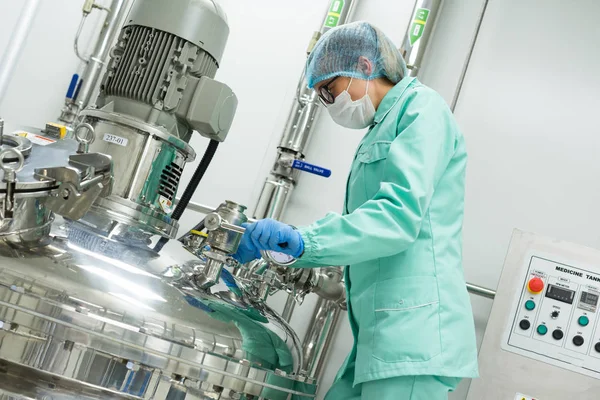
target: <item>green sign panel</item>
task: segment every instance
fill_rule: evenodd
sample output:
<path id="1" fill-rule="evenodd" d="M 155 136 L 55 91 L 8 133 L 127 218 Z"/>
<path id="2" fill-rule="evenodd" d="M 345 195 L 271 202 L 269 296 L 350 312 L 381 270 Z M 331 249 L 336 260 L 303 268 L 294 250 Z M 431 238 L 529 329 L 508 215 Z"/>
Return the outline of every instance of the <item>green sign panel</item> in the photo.
<path id="1" fill-rule="evenodd" d="M 325 27 L 333 28 L 338 26 L 339 24 L 341 14 L 344 7 L 344 0 L 333 0 L 325 23 Z"/>
<path id="2" fill-rule="evenodd" d="M 411 25 L 410 32 L 409 40 L 412 47 L 422 36 L 424 32 L 430 11 L 431 10 L 421 8 L 416 10 L 415 16 Z"/>

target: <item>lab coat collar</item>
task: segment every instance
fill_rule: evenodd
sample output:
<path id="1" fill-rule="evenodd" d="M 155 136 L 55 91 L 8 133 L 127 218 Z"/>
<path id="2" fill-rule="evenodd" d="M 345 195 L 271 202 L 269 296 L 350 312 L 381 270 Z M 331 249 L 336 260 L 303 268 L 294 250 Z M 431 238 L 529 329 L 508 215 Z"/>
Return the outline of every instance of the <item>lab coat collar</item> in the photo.
<path id="1" fill-rule="evenodd" d="M 380 123 L 387 115 L 391 110 L 398 102 L 408 87 L 416 78 L 414 77 L 405 77 L 392 88 L 386 95 L 382 100 L 376 112 L 374 120 L 375 125 Z"/>

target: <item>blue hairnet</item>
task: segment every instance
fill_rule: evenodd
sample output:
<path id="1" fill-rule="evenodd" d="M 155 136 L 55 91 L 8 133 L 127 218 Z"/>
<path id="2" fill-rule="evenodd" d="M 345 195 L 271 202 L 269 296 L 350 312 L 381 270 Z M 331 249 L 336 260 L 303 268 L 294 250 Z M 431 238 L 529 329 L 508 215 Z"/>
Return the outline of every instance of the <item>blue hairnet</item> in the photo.
<path id="1" fill-rule="evenodd" d="M 406 64 L 398 49 L 394 45 L 390 39 L 377 28 L 366 22 L 354 22 L 337 27 L 326 32 L 317 43 L 308 59 L 306 74 L 309 88 L 313 88 L 319 82 L 338 76 L 343 76 L 366 80 L 370 80 L 385 77 L 395 84 L 407 75 Z M 373 72 L 369 76 L 360 68 L 359 59 L 362 55 L 373 63 Z"/>

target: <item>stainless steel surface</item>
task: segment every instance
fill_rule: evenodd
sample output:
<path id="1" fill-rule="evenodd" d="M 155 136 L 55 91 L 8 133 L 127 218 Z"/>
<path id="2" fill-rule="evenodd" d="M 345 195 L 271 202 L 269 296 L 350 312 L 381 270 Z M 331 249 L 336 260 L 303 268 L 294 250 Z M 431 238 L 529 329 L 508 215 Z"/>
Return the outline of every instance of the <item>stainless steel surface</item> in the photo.
<path id="1" fill-rule="evenodd" d="M 207 260 L 206 266 L 195 275 L 194 280 L 196 285 L 202 290 L 206 290 L 218 283 L 222 270 L 229 261 L 229 255 L 236 252 L 245 230 L 241 225 L 248 220 L 244 213 L 246 207 L 230 201 L 226 201 L 218 207 L 216 211 L 207 215 L 204 221 L 205 227 L 209 231 L 206 243 L 209 247 L 210 251 L 204 251 L 203 255 Z"/>
<path id="2" fill-rule="evenodd" d="M 40 0 L 27 0 L 23 2 L 12 3 L 12 5 L 22 4 L 21 12 L 19 17 L 13 27 L 10 38 L 7 42 L 7 46 L 0 62 L 0 107 L 5 97 L 12 74 L 18 62 L 26 40 L 34 20 L 40 4 Z"/>
<path id="3" fill-rule="evenodd" d="M 185 163 L 194 159 L 196 154 L 188 143 L 167 133 L 163 128 L 151 125 L 127 116 L 102 110 L 86 109 L 80 115 L 91 125 L 94 132 L 95 141 L 88 145 L 90 151 L 110 154 L 113 159 L 115 180 L 111 196 L 97 203 L 98 211 L 102 210 L 114 217 L 115 221 L 138 226 L 142 229 L 144 225 L 148 225 L 146 230 L 150 233 L 163 235 L 171 238 L 175 236 L 178 224 L 169 217 L 174 208 L 173 201 Z"/>
<path id="4" fill-rule="evenodd" d="M 310 321 L 309 329 L 303 343 L 303 355 L 304 361 L 303 370 L 310 376 L 314 378 L 319 379 L 324 363 L 328 349 L 335 331 L 341 310 L 335 303 L 319 297 L 313 316 Z"/>
<path id="5" fill-rule="evenodd" d="M 314 121 L 317 117 L 321 107 L 319 102 L 317 93 L 313 90 L 308 88 L 304 75 L 299 83 L 295 100 L 290 111 L 289 115 L 279 147 L 285 149 L 295 152 L 304 153 L 307 145 L 310 139 Z"/>
<path id="6" fill-rule="evenodd" d="M 467 283 L 467 289 L 469 293 L 479 296 L 488 298 L 493 300 L 495 297 L 496 293 L 494 290 L 475 285 L 473 284 Z"/>
<path id="7" fill-rule="evenodd" d="M 205 221 L 205 226 L 207 230 L 212 231 L 222 228 L 227 231 L 238 233 L 243 235 L 245 232 L 245 228 L 224 222 L 220 215 L 217 213 L 211 213 L 206 216 Z"/>
<path id="8" fill-rule="evenodd" d="M 166 131 L 163 127 L 149 124 L 134 118 L 125 115 L 103 110 L 91 109 L 87 109 L 81 113 L 82 117 L 87 117 L 113 123 L 118 124 L 119 129 L 123 129 L 121 126 L 140 131 L 154 136 L 158 139 L 169 142 L 180 151 L 185 154 L 186 160 L 188 162 L 194 161 L 196 156 L 196 152 L 188 143 L 183 140 L 173 136 Z"/>
<path id="9" fill-rule="evenodd" d="M 455 111 L 462 89 L 464 82 L 470 63 L 477 41 L 479 34 L 487 9 L 490 0 L 483 0 L 483 3 L 474 34 L 469 50 L 467 57 L 463 66 L 457 87 L 450 107 L 453 113 Z"/>
<path id="10" fill-rule="evenodd" d="M 437 17 L 442 5 L 442 0 L 417 0 L 412 15 L 411 20 L 400 51 L 406 61 L 410 76 L 416 76 L 418 75 L 422 60 L 427 48 Z M 419 19 L 417 14 L 419 10 L 427 10 L 427 16 L 425 21 Z M 421 32 L 415 36 L 415 29 Z M 418 40 L 413 41 L 414 37 Z"/>
<path id="11" fill-rule="evenodd" d="M 288 295 L 281 314 L 283 319 L 289 322 L 292 318 L 296 305 L 296 300 L 293 296 L 289 295 Z M 305 341 L 302 345 L 304 346 Z"/>
<path id="12" fill-rule="evenodd" d="M 40 179 L 46 179 L 53 180 L 59 185 L 56 193 L 45 200 L 45 206 L 52 211 L 66 218 L 77 220 L 81 219 L 88 211 L 92 205 L 100 196 L 105 197 L 111 193 L 113 180 L 112 161 L 109 157 L 102 154 L 92 153 L 84 153 L 69 156 L 69 166 L 63 167 L 45 168 L 36 170 L 36 176 Z"/>
<path id="13" fill-rule="evenodd" d="M 197 203 L 192 201 L 189 201 L 187 209 L 188 209 L 195 212 L 206 215 L 216 210 L 216 207 L 214 207 Z M 248 218 L 247 222 L 252 223 L 256 222 L 257 220 L 252 218 Z M 175 205 L 180 201 L 177 197 L 174 201 L 174 205 Z"/>
<path id="14" fill-rule="evenodd" d="M 4 120 L 0 118 L 0 147 L 2 146 L 3 142 L 4 124 Z"/>
<path id="15" fill-rule="evenodd" d="M 17 175 L 16 190 L 22 192 L 23 196 L 36 191 L 48 190 L 57 185 L 55 182 L 45 181 L 40 181 L 36 176 L 35 170 L 42 167 L 62 166 L 68 164 L 68 159 L 71 154 L 75 153 L 76 145 L 75 141 L 68 141 L 56 142 L 44 147 L 35 145 L 37 150 L 33 151 L 32 143 L 27 138 L 9 135 L 3 136 L 3 148 L 15 148 L 27 158 L 24 167 Z M 0 197 L 2 196 L 1 191 L 6 190 L 6 185 L 4 182 L 4 172 L 0 170 L 0 178 L 2 178 L 0 184 Z M 39 148 L 43 148 L 48 151 L 42 152 Z"/>
<path id="16" fill-rule="evenodd" d="M 32 148 L 32 144 L 30 140 L 24 137 L 19 136 L 7 135 L 0 135 L 1 139 L 0 145 L 0 149 L 13 148 L 17 149 L 26 159 L 30 155 Z"/>
<path id="17" fill-rule="evenodd" d="M 205 219 L 205 226 L 210 231 L 208 237 L 208 244 L 214 249 L 220 250 L 226 254 L 232 254 L 236 252 L 245 229 L 240 226 L 248 220 L 244 213 L 246 207 L 230 201 L 226 201 L 217 208 L 216 212 L 208 215 Z"/>
<path id="18" fill-rule="evenodd" d="M 339 306 L 345 307 L 344 304 L 346 300 L 346 294 L 343 282 L 343 273 L 341 267 L 331 267 L 327 268 L 322 268 L 313 274 L 312 274 L 310 282 L 311 291 L 322 298 L 333 302 Z"/>
<path id="19" fill-rule="evenodd" d="M 191 262 L 201 267 L 202 262 L 183 248 L 178 241 L 170 241 L 158 255 L 146 247 L 114 241 L 85 225 L 59 219 L 46 241 L 32 249 L 8 244 L 0 238 L 0 363 L 0 393 L 42 393 L 60 398 L 85 398 L 104 393 L 105 398 L 141 398 L 168 399 L 179 389 L 184 396 L 206 396 L 217 399 L 232 399 L 245 394 L 270 399 L 286 398 L 289 394 L 314 398 L 315 386 L 296 379 L 293 357 L 288 348 L 296 340 L 264 304 L 255 302 L 238 289 L 233 297 L 218 293 L 235 289 L 215 285 L 212 292 L 203 292 L 187 289 L 180 267 Z M 12 379 L 1 376 L 23 376 L 28 385 L 19 385 Z M 51 375 L 55 385 L 44 384 Z M 284 377 L 277 370 L 285 371 Z"/>
<path id="20" fill-rule="evenodd" d="M 295 186 L 295 183 L 287 178 L 278 177 L 276 178 L 269 178 L 265 183 L 253 215 L 255 219 L 271 218 L 279 220 L 282 219 L 284 211 L 290 198 L 290 196 Z"/>

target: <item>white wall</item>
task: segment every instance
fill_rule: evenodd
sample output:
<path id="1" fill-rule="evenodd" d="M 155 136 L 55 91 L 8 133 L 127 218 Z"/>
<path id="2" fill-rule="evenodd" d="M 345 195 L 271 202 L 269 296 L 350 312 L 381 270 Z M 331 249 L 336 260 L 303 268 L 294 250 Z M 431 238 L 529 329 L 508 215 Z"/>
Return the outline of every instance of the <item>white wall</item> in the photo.
<path id="1" fill-rule="evenodd" d="M 600 79 L 596 73 L 600 60 L 600 29 L 593 15 L 600 15 L 600 3 L 584 0 L 575 7 L 559 0 L 540 1 L 497 0 L 490 3 L 456 113 L 467 140 L 470 156 L 465 227 L 465 272 L 468 281 L 495 289 L 512 228 L 516 227 L 597 247 L 600 237 L 593 222 L 599 219 L 598 203 L 600 191 L 594 184 L 600 168 L 596 162 L 600 140 L 594 111 L 599 110 Z M 253 206 L 274 159 L 275 150 L 305 59 L 304 52 L 313 31 L 318 28 L 328 0 L 242 2 L 231 0 L 220 0 L 229 17 L 231 35 L 217 78 L 232 86 L 241 100 L 230 137 L 223 143 L 193 201 L 215 206 L 226 198 Z M 44 0 L 21 63 L 10 87 L 9 97 L 0 110 L 10 127 L 19 124 L 41 125 L 57 117 L 71 75 L 79 64 L 72 52 L 72 39 L 78 24 L 81 3 L 67 0 Z M 308 152 L 308 161 L 333 169 L 330 180 L 303 174 L 286 215 L 286 221 L 296 225 L 308 224 L 331 210 L 341 211 L 347 171 L 361 133 L 336 127 L 327 115 L 323 114 Z M 451 103 L 483 0 L 446 1 L 420 75 L 421 80 L 438 91 Z M 382 28 L 400 46 L 412 9 L 412 2 L 362 0 L 354 18 L 369 20 Z M 327 388 L 351 345 L 351 336 L 345 316 L 337 335 L 322 384 Z M 14 1 L 0 0 L 0 54 L 19 13 Z M 491 301 L 472 297 L 479 339 L 484 331 Z M 294 316 L 293 325 L 303 336 L 315 300 L 310 297 Z M 193 224 L 199 216 L 187 212 L 182 221 L 183 229 Z M 208 141 L 196 137 L 192 142 L 200 156 Z M 196 162 L 184 172 L 184 184 L 194 170 Z M 453 398 L 464 399 L 465 386 Z"/>
<path id="2" fill-rule="evenodd" d="M 5 119 L 7 133 L 23 125 L 44 127 L 46 122 L 56 121 L 62 108 L 69 83 L 73 74 L 82 72 L 83 64 L 75 55 L 73 49 L 74 38 L 82 15 L 81 8 L 83 1 L 63 0 L 42 0 L 21 55 L 19 63 L 9 84 L 5 99 L 0 106 L 0 116 Z M 3 55 L 21 11 L 22 3 L 9 0 L 0 0 L 0 56 Z M 95 10 L 87 19 L 80 41 L 80 50 L 84 56 L 89 56 L 93 49 L 91 38 L 97 35 L 105 15 Z M 99 0 L 100 4 L 109 5 L 111 0 Z"/>

